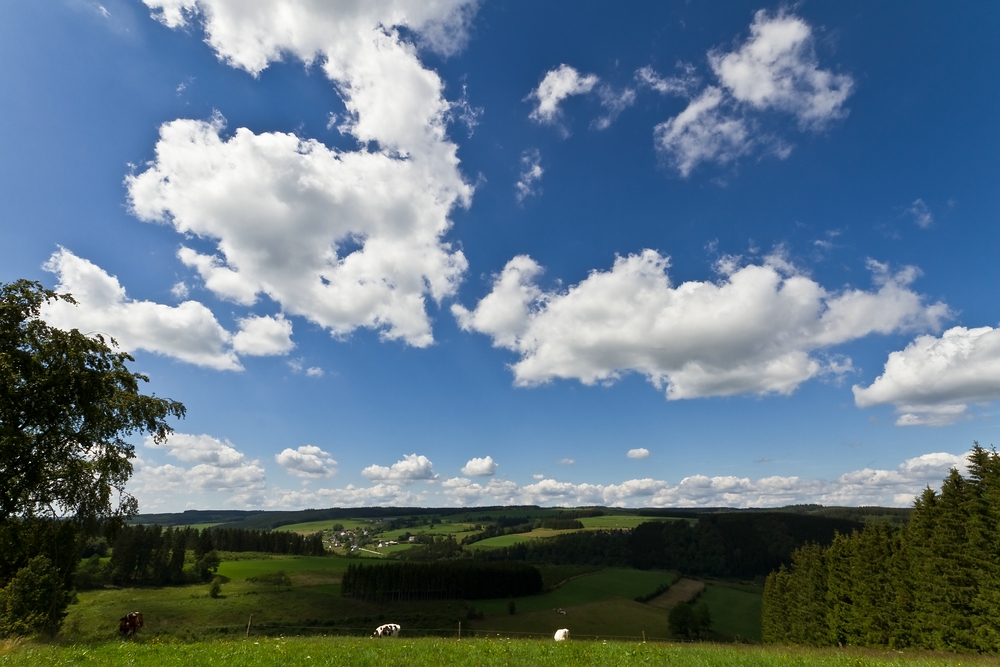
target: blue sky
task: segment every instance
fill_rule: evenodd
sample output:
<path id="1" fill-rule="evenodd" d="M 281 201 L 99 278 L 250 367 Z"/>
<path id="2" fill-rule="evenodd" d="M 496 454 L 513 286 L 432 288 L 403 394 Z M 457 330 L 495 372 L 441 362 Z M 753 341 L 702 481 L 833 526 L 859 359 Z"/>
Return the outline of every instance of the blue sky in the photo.
<path id="1" fill-rule="evenodd" d="M 165 447 L 136 440 L 136 473 L 129 487 L 145 512 L 211 507 L 284 508 L 393 504 L 779 505 L 796 502 L 902 505 L 961 461 L 973 440 L 993 444 L 1000 384 L 1000 307 L 991 253 L 998 240 L 1000 128 L 997 123 L 1000 9 L 985 3 L 958 13 L 941 4 L 799 3 L 680 4 L 396 2 L 368 3 L 221 0 L 69 1 L 0 4 L 0 222 L 0 281 L 30 278 L 75 294 L 81 306 L 45 311 L 53 324 L 112 334 L 150 377 L 149 390 L 185 402 L 189 413 Z"/>

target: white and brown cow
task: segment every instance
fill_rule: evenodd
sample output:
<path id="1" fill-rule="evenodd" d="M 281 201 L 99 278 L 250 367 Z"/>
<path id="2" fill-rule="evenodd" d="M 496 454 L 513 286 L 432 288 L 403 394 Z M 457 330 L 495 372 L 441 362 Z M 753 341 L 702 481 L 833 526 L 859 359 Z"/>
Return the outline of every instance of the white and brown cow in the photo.
<path id="1" fill-rule="evenodd" d="M 385 637 L 395 637 L 399 634 L 401 627 L 399 624 L 390 623 L 379 626 L 374 632 L 372 636 L 376 638 Z"/>

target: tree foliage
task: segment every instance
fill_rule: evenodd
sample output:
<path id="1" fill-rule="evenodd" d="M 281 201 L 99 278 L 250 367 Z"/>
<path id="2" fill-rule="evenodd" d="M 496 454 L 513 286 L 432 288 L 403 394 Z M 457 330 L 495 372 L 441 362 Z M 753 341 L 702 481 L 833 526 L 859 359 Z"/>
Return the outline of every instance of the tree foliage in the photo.
<path id="1" fill-rule="evenodd" d="M 70 295 L 59 295 L 36 282 L 23 280 L 0 284 L 0 552 L 0 604 L 0 634 L 31 634 L 40 630 L 55 631 L 70 597 L 78 557 L 76 536 L 95 532 L 101 524 L 114 526 L 138 511 L 137 502 L 124 488 L 132 472 L 133 445 L 127 439 L 137 434 L 151 434 L 155 442 L 163 442 L 171 431 L 167 418 L 185 416 L 184 406 L 178 402 L 141 394 L 139 383 L 149 379 L 128 369 L 126 363 L 134 360 L 128 353 L 115 351 L 115 341 L 99 333 L 89 334 L 52 328 L 39 317 L 45 303 L 56 300 L 75 303 Z"/>
<path id="2" fill-rule="evenodd" d="M 790 568 L 780 568 L 769 576 L 765 587 L 762 615 L 763 639 L 775 643 L 928 649 L 949 651 L 1000 652 L 1000 454 L 982 448 L 977 443 L 970 455 L 968 478 L 953 469 L 944 481 L 940 493 L 928 488 L 915 500 L 910 522 L 902 528 L 870 524 L 861 531 L 839 535 L 827 549 L 812 544 L 796 551 Z"/>
<path id="3" fill-rule="evenodd" d="M 129 370 L 125 364 L 134 360 L 129 354 L 115 350 L 115 341 L 99 333 L 91 335 L 53 328 L 39 318 L 43 304 L 54 299 L 75 303 L 70 295 L 59 295 L 35 282 L 23 280 L 0 285 L 0 523 L 15 517 L 70 516 L 82 522 L 135 515 L 137 502 L 123 488 L 132 472 L 133 447 L 126 438 L 141 432 L 151 434 L 156 442 L 163 442 L 171 430 L 166 418 L 185 416 L 184 406 L 178 402 L 141 394 L 138 385 L 149 378 Z"/>

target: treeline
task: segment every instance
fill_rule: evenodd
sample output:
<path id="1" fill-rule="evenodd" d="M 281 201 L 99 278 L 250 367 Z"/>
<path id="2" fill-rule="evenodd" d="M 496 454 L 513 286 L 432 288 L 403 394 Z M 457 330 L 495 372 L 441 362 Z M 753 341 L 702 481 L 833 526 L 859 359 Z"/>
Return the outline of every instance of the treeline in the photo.
<path id="1" fill-rule="evenodd" d="M 79 561 L 77 554 L 78 526 L 69 521 L 33 518 L 8 518 L 0 522 L 0 637 L 30 635 L 43 628 L 55 632 L 66 613 L 65 609 L 71 600 L 75 569 Z"/>
<path id="2" fill-rule="evenodd" d="M 248 551 L 301 555 L 325 555 L 320 533 L 305 537 L 296 533 L 214 528 L 196 529 L 138 525 L 125 525 L 112 534 L 110 561 L 104 562 L 100 558 L 107 550 L 98 548 L 93 541 L 82 547 L 80 556 L 89 557 L 76 574 L 75 583 L 78 589 L 96 588 L 108 583 L 119 585 L 166 585 L 208 580 L 221 562 L 219 551 L 243 552 Z M 193 560 L 188 568 L 188 552 L 193 552 Z"/>
<path id="3" fill-rule="evenodd" d="M 81 590 L 100 587 L 109 583 L 117 585 L 163 585 L 187 583 L 208 580 L 221 562 L 208 530 L 163 528 L 159 526 L 123 526 L 113 536 L 111 557 L 106 563 L 101 560 L 102 551 L 94 552 L 77 571 L 75 582 L 77 588 Z M 186 568 L 188 550 L 193 551 L 194 559 L 191 568 Z"/>
<path id="4" fill-rule="evenodd" d="M 695 524 L 685 520 L 648 521 L 629 531 L 590 531 L 567 534 L 549 539 L 525 542 L 508 547 L 477 551 L 474 558 L 488 560 L 508 560 L 562 564 L 632 567 L 643 569 L 672 569 L 691 575 L 752 579 L 758 576 L 763 577 L 781 565 L 789 563 L 794 550 L 808 543 L 830 544 L 838 532 L 847 532 L 863 527 L 860 523 L 848 520 L 774 512 L 761 513 L 725 513 L 702 515 Z"/>
<path id="5" fill-rule="evenodd" d="M 445 561 L 441 562 L 360 565 L 351 564 L 343 576 L 341 586 L 342 596 L 376 602 L 445 599 L 463 599 L 467 600 L 525 596 L 540 593 L 543 587 L 541 574 L 537 568 L 521 563 L 489 563 L 470 561 Z"/>
<path id="6" fill-rule="evenodd" d="M 785 506 L 778 511 L 853 520 L 863 523 L 883 523 L 898 526 L 905 524 L 909 519 L 913 508 L 892 508 L 873 506 L 849 507 L 830 507 L 812 504 Z"/>
<path id="7" fill-rule="evenodd" d="M 981 448 L 977 443 L 970 455 L 967 478 L 953 468 L 938 494 L 929 488 L 915 500 L 909 523 L 901 528 L 871 524 L 863 530 L 840 536 L 825 548 L 811 544 L 796 551 L 789 568 L 781 568 L 767 578 L 762 611 L 763 639 L 768 642 L 828 646 L 840 645 L 984 652 L 1000 652 L 1000 479 L 1000 454 Z"/>
<path id="8" fill-rule="evenodd" d="M 241 552 L 251 551 L 283 554 L 317 556 L 325 555 L 326 552 L 322 542 L 322 536 L 319 532 L 306 536 L 287 531 L 270 531 L 220 527 L 209 528 L 216 549 L 224 551 Z"/>

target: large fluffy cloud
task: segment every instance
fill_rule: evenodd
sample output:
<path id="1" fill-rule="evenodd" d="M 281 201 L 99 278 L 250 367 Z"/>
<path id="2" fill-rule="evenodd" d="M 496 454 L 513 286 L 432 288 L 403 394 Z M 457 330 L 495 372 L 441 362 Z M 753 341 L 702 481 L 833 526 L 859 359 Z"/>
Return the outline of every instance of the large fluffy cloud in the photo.
<path id="1" fill-rule="evenodd" d="M 709 52 L 709 62 L 717 82 L 693 96 L 687 108 L 679 115 L 657 126 L 654 132 L 655 144 L 661 155 L 685 177 L 701 162 L 728 163 L 760 146 L 765 146 L 783 158 L 791 149 L 782 141 L 757 129 L 760 112 L 775 111 L 793 115 L 802 130 L 820 130 L 831 121 L 846 116 L 844 105 L 853 88 L 853 78 L 821 69 L 815 53 L 812 29 L 803 19 L 785 12 L 772 15 L 761 9 L 750 26 L 751 37 L 731 53 L 719 50 Z M 662 93 L 690 95 L 692 78 L 664 79 L 647 67 L 636 73 L 640 82 Z"/>
<path id="2" fill-rule="evenodd" d="M 758 109 L 777 109 L 793 114 L 803 127 L 817 127 L 846 114 L 843 106 L 853 87 L 852 77 L 820 69 L 814 50 L 812 31 L 809 25 L 800 18 L 783 12 L 773 16 L 762 10 L 757 12 L 750 27 L 751 36 L 736 52 L 715 52 L 709 55 L 713 71 L 734 99 Z"/>
<path id="3" fill-rule="evenodd" d="M 287 354 L 294 346 L 291 340 L 292 326 L 283 316 L 252 316 L 239 320 L 239 331 L 234 335 L 223 328 L 209 309 L 199 302 L 188 300 L 177 306 L 171 306 L 129 298 L 118 280 L 93 263 L 61 247 L 43 267 L 58 276 L 57 291 L 70 293 L 78 304 L 73 305 L 63 301 L 49 303 L 44 307 L 43 317 L 55 327 L 111 335 L 124 350 L 132 351 L 141 349 L 218 370 L 242 370 L 236 355 L 261 356 Z"/>
<path id="4" fill-rule="evenodd" d="M 45 265 L 46 270 L 55 273 L 58 279 L 57 291 L 70 293 L 79 304 L 75 306 L 62 300 L 45 305 L 42 315 L 53 326 L 66 329 L 76 328 L 86 333 L 97 333 L 112 336 L 124 350 L 132 351 L 140 349 L 176 358 L 187 362 L 220 370 L 241 370 L 241 366 L 231 347 L 232 335 L 222 327 L 208 308 L 196 301 L 186 301 L 175 307 L 129 298 L 118 280 L 88 260 L 78 257 L 66 249 L 59 249 Z M 255 350 L 240 350 L 245 353 L 255 353 Z"/>
<path id="5" fill-rule="evenodd" d="M 162 125 L 154 162 L 143 172 L 127 179 L 131 209 L 143 220 L 169 222 L 180 232 L 215 242 L 216 252 L 207 255 L 185 246 L 178 256 L 199 273 L 208 288 L 221 297 L 251 305 L 263 293 L 280 303 L 285 312 L 309 318 L 340 337 L 359 327 L 378 329 L 384 336 L 422 347 L 434 341 L 425 302 L 428 297 L 438 300 L 453 294 L 467 265 L 464 256 L 442 239 L 451 227 L 450 209 L 469 204 L 472 190 L 459 173 L 455 145 L 446 138 L 446 127 L 452 110 L 438 74 L 421 66 L 416 47 L 402 38 L 398 28 L 407 28 L 422 43 L 446 54 L 461 45 L 469 14 L 470 2 L 422 2 L 323 3 L 306 0 L 250 3 L 243 0 L 145 0 L 167 26 L 181 27 L 200 19 L 210 44 L 225 62 L 255 74 L 286 55 L 320 65 L 340 93 L 348 113 L 340 131 L 352 134 L 363 147 L 353 153 L 330 149 L 319 143 L 280 132 L 257 134 L 242 127 L 226 138 L 221 117 L 210 121 L 178 120 Z"/>
<path id="6" fill-rule="evenodd" d="M 494 474 L 498 468 L 498 464 L 493 460 L 491 456 L 487 456 L 482 458 L 471 458 L 461 470 L 464 475 L 473 476 L 490 476 Z"/>
<path id="7" fill-rule="evenodd" d="M 362 470 L 362 475 L 372 481 L 391 482 L 398 484 L 406 484 L 421 480 L 432 480 L 438 478 L 433 469 L 433 464 L 428 458 L 422 455 L 411 454 L 413 455 L 404 455 L 403 460 L 399 461 L 388 467 L 374 464 Z"/>
<path id="8" fill-rule="evenodd" d="M 152 451 L 162 451 L 184 463 L 194 464 L 191 468 L 169 464 L 160 465 L 137 458 L 136 473 L 130 484 L 130 491 L 144 503 L 156 507 L 168 502 L 171 495 L 179 495 L 190 498 L 200 494 L 234 493 L 229 502 L 234 505 L 255 505 L 262 502 L 266 484 L 264 469 L 258 460 L 248 460 L 232 443 L 204 434 L 199 435 L 172 433 L 164 444 L 156 444 L 150 436 L 145 439 L 145 446 Z"/>
<path id="9" fill-rule="evenodd" d="M 275 461 L 293 475 L 309 479 L 329 477 L 336 472 L 337 461 L 333 459 L 331 455 L 315 445 L 305 445 L 295 449 L 287 448 L 275 456 Z"/>
<path id="10" fill-rule="evenodd" d="M 989 327 L 973 328 L 955 327 L 946 331 L 939 337 L 928 335 L 919 336 L 902 350 L 890 354 L 881 375 L 869 387 L 853 386 L 856 405 L 863 408 L 886 404 L 895 405 L 900 415 L 896 423 L 900 425 L 945 425 L 965 417 L 968 403 L 1000 399 L 1000 330 Z"/>
<path id="11" fill-rule="evenodd" d="M 815 352 L 871 334 L 936 328 L 949 311 L 943 303 L 930 304 L 908 287 L 918 274 L 912 267 L 893 274 L 884 266 L 871 261 L 876 284 L 873 290 L 850 289 L 829 292 L 776 255 L 759 265 L 738 266 L 723 262 L 724 278 L 717 282 L 687 282 L 673 287 L 667 274 L 669 259 L 649 249 L 639 254 L 617 258 L 611 271 L 593 271 L 585 280 L 565 290 L 545 292 L 535 282 L 542 268 L 527 256 L 514 257 L 494 281 L 492 291 L 471 311 L 457 304 L 452 309 L 463 329 L 491 335 L 495 345 L 514 351 L 521 357 L 512 367 L 517 385 L 531 385 L 559 378 L 575 378 L 586 384 L 611 381 L 630 371 L 642 373 L 671 399 L 747 393 L 790 393 L 804 381 L 825 372 L 838 372 L 849 368 L 850 361 L 818 357 Z"/>

